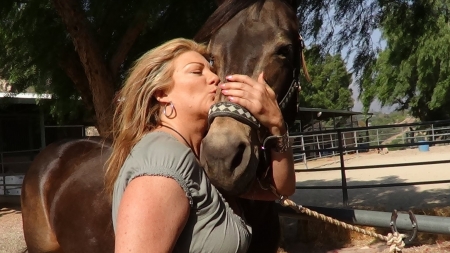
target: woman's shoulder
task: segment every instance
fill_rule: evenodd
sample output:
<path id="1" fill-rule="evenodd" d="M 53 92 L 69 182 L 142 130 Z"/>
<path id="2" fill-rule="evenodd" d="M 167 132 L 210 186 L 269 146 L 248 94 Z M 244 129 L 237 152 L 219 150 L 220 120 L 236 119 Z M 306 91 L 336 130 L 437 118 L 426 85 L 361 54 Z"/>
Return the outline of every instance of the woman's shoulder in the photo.
<path id="1" fill-rule="evenodd" d="M 155 131 L 147 134 L 135 145 L 131 151 L 131 156 L 144 157 L 154 157 L 158 158 L 162 155 L 171 155 L 175 157 L 185 154 L 191 150 L 188 147 L 179 142 L 175 137 L 168 133 L 160 131 Z"/>
<path id="2" fill-rule="evenodd" d="M 180 142 L 173 136 L 166 132 L 156 131 L 147 134 L 134 146 L 124 164 L 123 169 L 136 168 L 150 172 L 150 170 L 165 171 L 171 171 L 181 175 L 186 178 L 191 176 L 194 171 L 197 171 L 199 166 L 195 157 L 195 156 L 189 147 Z"/>
<path id="3" fill-rule="evenodd" d="M 144 135 L 140 141 L 135 145 L 135 148 L 146 147 L 150 147 L 163 144 L 173 146 L 181 146 L 178 144 L 180 144 L 175 137 L 168 133 L 160 131 L 153 131 Z"/>

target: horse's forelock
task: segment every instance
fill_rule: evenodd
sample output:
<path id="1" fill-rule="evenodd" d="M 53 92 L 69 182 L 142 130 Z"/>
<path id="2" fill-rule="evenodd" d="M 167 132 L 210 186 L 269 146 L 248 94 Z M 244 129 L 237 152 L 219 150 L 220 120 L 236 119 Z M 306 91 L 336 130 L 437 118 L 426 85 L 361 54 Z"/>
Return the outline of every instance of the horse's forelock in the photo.
<path id="1" fill-rule="evenodd" d="M 195 41 L 204 43 L 208 42 L 213 34 L 217 32 L 220 28 L 235 16 L 236 14 L 254 4 L 258 2 L 263 2 L 266 0 L 230 0 L 224 1 L 219 6 L 207 20 L 197 33 L 194 38 Z"/>

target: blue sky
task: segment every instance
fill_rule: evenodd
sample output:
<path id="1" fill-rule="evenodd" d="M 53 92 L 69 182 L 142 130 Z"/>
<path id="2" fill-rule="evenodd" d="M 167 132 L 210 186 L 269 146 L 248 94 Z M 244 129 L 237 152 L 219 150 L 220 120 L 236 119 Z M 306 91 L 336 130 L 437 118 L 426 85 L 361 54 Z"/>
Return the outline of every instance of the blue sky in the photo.
<path id="1" fill-rule="evenodd" d="M 358 98 L 359 94 L 359 90 L 355 83 L 353 82 L 350 86 L 350 87 L 353 91 L 354 106 L 352 110 L 355 111 L 362 111 L 363 107 L 362 103 Z M 392 106 L 382 107 L 379 101 L 374 101 L 371 105 L 369 112 L 380 112 L 387 113 L 392 112 L 395 108 L 395 106 Z M 372 40 L 375 46 L 381 46 L 383 49 L 386 45 L 385 41 L 381 39 L 381 33 L 379 30 L 375 30 L 372 35 Z M 346 62 L 347 67 L 350 71 L 353 60 L 353 58 L 354 54 L 350 54 L 350 55 Z M 348 48 L 344 48 L 341 53 L 342 53 L 343 57 L 347 56 Z"/>
<path id="2" fill-rule="evenodd" d="M 359 93 L 358 89 L 355 83 L 352 83 L 349 87 L 353 92 L 354 106 L 352 110 L 355 111 L 362 111 L 363 107 L 362 102 L 358 99 Z M 369 112 L 380 112 L 387 113 L 392 112 L 395 108 L 395 106 L 389 107 L 382 107 L 379 101 L 374 101 L 371 105 Z M 374 30 L 371 37 L 373 42 L 374 46 L 383 48 L 386 46 L 386 42 L 381 38 L 381 32 L 378 30 Z M 342 56 L 346 62 L 347 69 L 351 71 L 354 57 L 354 53 L 350 54 L 347 59 L 346 57 L 349 49 L 348 47 L 344 47 L 341 52 Z M 334 27 L 335 31 L 334 33 L 337 34 L 342 27 L 341 25 L 333 21 L 329 20 Z M 306 47 L 307 46 L 315 43 L 313 40 L 308 40 L 308 38 L 305 38 Z M 333 15 L 333 10 L 331 7 L 329 15 L 331 18 Z"/>
<path id="3" fill-rule="evenodd" d="M 354 107 L 351 109 L 354 111 L 362 111 L 363 107 L 362 103 L 358 98 L 359 94 L 359 90 L 354 82 L 348 87 L 352 89 L 353 93 L 352 97 L 354 101 Z M 380 112 L 387 113 L 392 112 L 395 108 L 395 106 L 391 107 L 382 107 L 379 101 L 374 101 L 371 106 L 369 112 Z M 342 56 L 346 62 L 347 69 L 351 71 L 354 57 L 354 53 L 352 53 L 346 58 L 349 49 L 348 47 L 344 47 L 341 52 Z M 384 40 L 381 40 L 381 32 L 376 29 L 372 35 L 372 40 L 375 46 L 380 46 L 384 48 L 386 44 Z M 314 41 L 305 39 L 306 46 L 314 44 Z M 352 79 L 355 80 L 355 78 Z"/>

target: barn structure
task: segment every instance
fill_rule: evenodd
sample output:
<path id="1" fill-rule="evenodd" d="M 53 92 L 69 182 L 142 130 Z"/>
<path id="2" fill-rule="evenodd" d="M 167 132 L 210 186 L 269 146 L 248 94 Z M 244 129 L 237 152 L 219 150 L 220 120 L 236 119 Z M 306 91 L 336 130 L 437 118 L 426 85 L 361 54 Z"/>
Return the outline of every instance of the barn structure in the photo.
<path id="1" fill-rule="evenodd" d="M 43 110 L 38 104 L 39 101 L 52 99 L 51 96 L 46 94 L 40 95 L 33 93 L 21 93 L 13 95 L 8 92 L 0 92 L 0 203 L 9 202 L 17 202 L 21 193 L 21 185 L 25 174 L 31 162 L 40 150 L 50 143 L 68 137 L 81 137 L 85 135 L 85 127 L 82 125 L 70 125 L 66 126 L 56 125 L 51 121 L 50 113 Z"/>

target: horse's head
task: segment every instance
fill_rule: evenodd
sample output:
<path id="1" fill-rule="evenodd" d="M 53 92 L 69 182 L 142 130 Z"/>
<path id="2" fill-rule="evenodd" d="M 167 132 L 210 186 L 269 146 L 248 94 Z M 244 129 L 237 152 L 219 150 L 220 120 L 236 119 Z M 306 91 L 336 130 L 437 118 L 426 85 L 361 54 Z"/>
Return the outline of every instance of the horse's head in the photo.
<path id="1" fill-rule="evenodd" d="M 294 4 L 288 1 L 276 0 L 259 1 L 255 0 L 231 0 L 221 4 L 197 35 L 197 40 L 210 39 L 209 46 L 217 72 L 221 80 L 225 80 L 225 76 L 231 74 L 245 74 L 255 78 L 263 71 L 266 82 L 270 85 L 277 95 L 284 118 L 288 124 L 293 122 L 297 111 L 297 81 L 300 65 L 300 51 L 301 43 L 298 31 L 298 26 Z M 205 170 L 213 184 L 226 193 L 232 195 L 238 195 L 246 192 L 254 180 L 261 160 L 261 141 L 265 134 L 265 130 L 247 120 L 241 108 L 234 108 L 234 104 L 228 103 L 213 107 L 210 116 L 210 128 L 202 143 L 201 160 Z M 218 101 L 224 102 L 225 98 L 221 96 Z"/>

